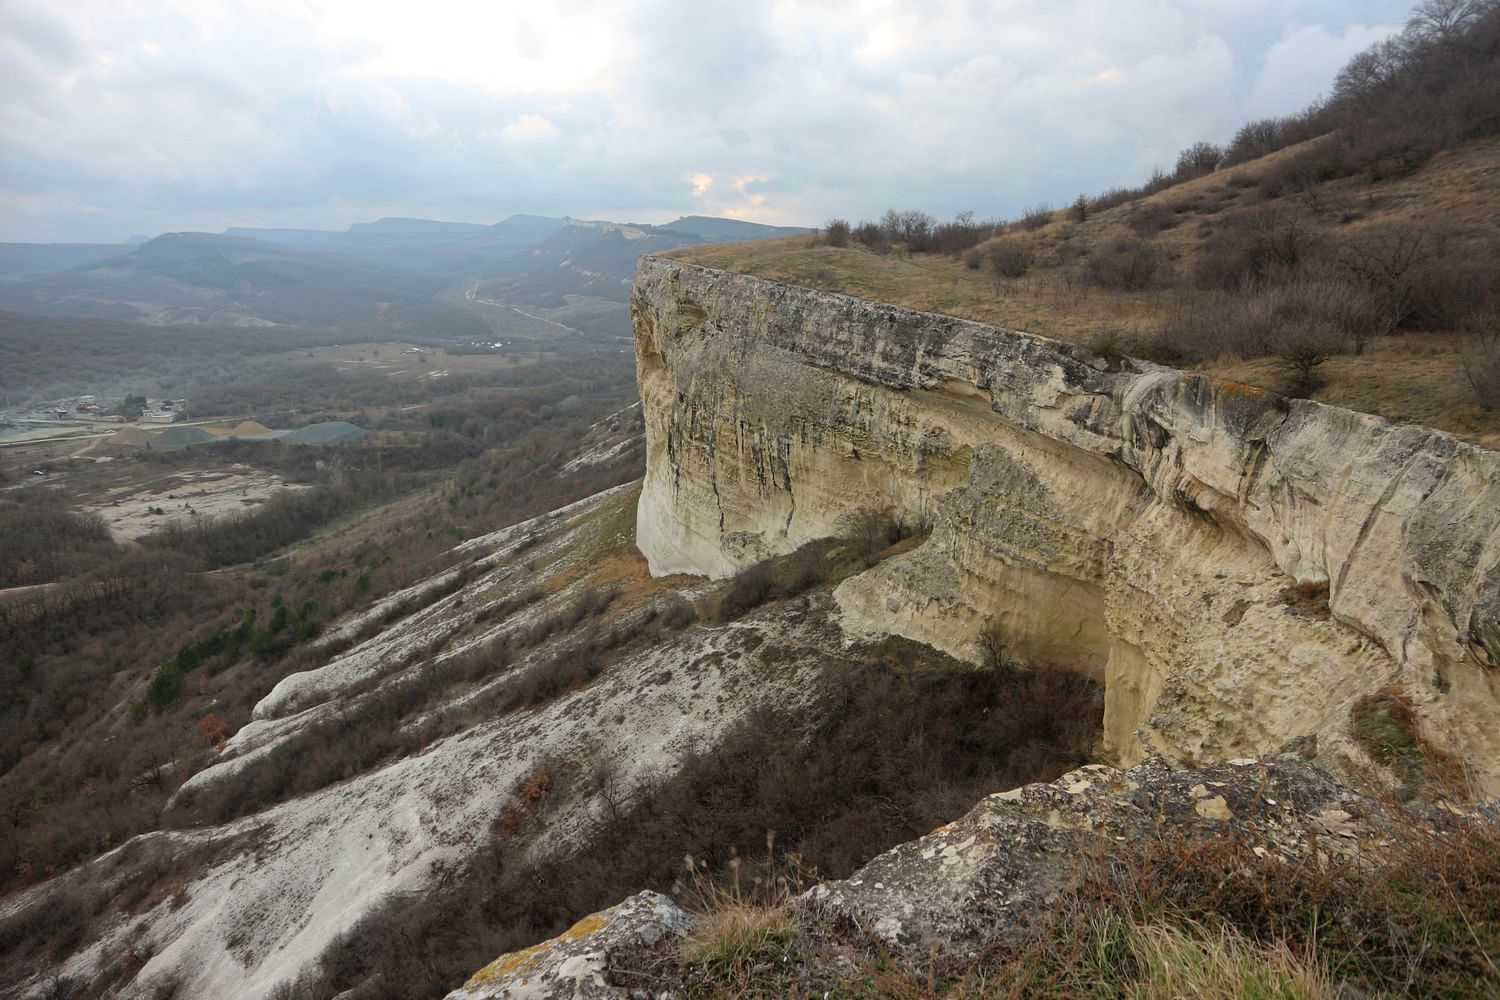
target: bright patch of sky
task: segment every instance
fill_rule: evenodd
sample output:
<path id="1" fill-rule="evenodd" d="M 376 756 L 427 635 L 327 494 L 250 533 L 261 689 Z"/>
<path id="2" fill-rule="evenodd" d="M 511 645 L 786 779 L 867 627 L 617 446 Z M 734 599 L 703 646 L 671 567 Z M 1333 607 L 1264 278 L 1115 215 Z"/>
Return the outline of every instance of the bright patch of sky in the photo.
<path id="1" fill-rule="evenodd" d="M 340 0 L 158 0 L 142 5 L 93 0 L 3 0 L 0 26 L 0 240 L 120 240 L 129 234 L 247 225 L 334 228 L 393 214 L 491 223 L 517 212 L 655 222 L 686 214 L 722 215 L 778 224 L 816 225 L 830 216 L 875 217 L 891 206 L 1004 218 L 1029 205 L 1139 181 L 1198 138 L 1224 142 L 1247 118 L 1293 112 L 1325 91 L 1348 56 L 1400 28 L 1412 0 L 828 0 L 816 3 L 695 0 L 511 2 Z"/>

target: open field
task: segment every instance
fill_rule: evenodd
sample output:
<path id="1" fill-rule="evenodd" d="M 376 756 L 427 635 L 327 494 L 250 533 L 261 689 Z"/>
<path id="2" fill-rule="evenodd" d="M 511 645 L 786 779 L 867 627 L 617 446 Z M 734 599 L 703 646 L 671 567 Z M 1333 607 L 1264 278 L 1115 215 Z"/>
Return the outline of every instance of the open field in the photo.
<path id="1" fill-rule="evenodd" d="M 99 516 L 117 541 L 136 540 L 158 531 L 173 522 L 238 513 L 264 502 L 281 489 L 304 489 L 306 485 L 293 483 L 277 472 L 226 459 L 208 451 L 199 451 L 188 466 L 143 462 L 95 448 L 74 458 L 65 456 L 49 465 L 45 476 L 26 476 L 0 490 L 0 498 L 19 490 L 47 490 L 53 497 L 53 505 L 82 514 Z"/>
<path id="2" fill-rule="evenodd" d="M 558 357 L 558 351 L 538 351 L 531 342 L 517 341 L 513 345 L 486 353 L 451 354 L 439 347 L 413 345 L 399 342 L 355 343 L 323 346 L 285 352 L 277 357 L 288 365 L 311 364 L 330 364 L 337 373 L 348 375 L 372 373 L 401 381 L 432 380 L 459 375 L 480 375 L 508 371 L 537 364 L 541 359 Z"/>
<path id="3" fill-rule="evenodd" d="M 123 476 L 118 486 L 104 488 L 103 495 L 82 504 L 79 510 L 100 516 L 117 539 L 137 539 L 161 530 L 174 522 L 233 514 L 264 502 L 281 489 L 306 489 L 308 487 L 284 481 L 279 475 L 237 464 L 227 469 L 169 470 L 145 479 Z"/>

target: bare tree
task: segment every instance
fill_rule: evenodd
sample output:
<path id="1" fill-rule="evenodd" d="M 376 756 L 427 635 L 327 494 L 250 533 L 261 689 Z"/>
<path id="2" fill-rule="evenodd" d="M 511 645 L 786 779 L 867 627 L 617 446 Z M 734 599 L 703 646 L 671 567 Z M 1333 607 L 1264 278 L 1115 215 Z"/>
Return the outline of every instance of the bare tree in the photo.
<path id="1" fill-rule="evenodd" d="M 1445 241 L 1421 227 L 1393 226 L 1349 241 L 1340 248 L 1338 264 L 1351 278 L 1369 288 L 1384 311 L 1391 327 L 1400 326 L 1410 316 L 1415 304 L 1413 281 L 1416 269 L 1431 258 L 1441 256 Z"/>
<path id="2" fill-rule="evenodd" d="M 998 618 L 989 618 L 981 626 L 975 640 L 975 644 L 979 652 L 982 664 L 989 670 L 999 670 L 1008 665 L 1007 652 L 1009 648 L 1007 634 Z"/>
<path id="3" fill-rule="evenodd" d="M 1175 171 L 1176 179 L 1183 180 L 1204 175 L 1214 171 L 1225 156 L 1225 150 L 1216 144 L 1204 141 L 1199 141 L 1183 150 L 1179 155 Z"/>
<path id="4" fill-rule="evenodd" d="M 1450 44 L 1458 40 L 1468 28 L 1483 16 L 1491 5 L 1479 0 L 1426 0 L 1415 8 L 1407 23 L 1407 30 L 1424 38 L 1431 39 L 1443 44 Z"/>

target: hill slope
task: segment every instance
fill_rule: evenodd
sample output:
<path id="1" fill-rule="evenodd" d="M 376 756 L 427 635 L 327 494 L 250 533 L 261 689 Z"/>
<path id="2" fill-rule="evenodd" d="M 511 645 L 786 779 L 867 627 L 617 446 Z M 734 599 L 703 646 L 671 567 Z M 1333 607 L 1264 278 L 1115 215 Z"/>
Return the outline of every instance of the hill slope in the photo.
<path id="1" fill-rule="evenodd" d="M 1236 341 L 1227 327 L 1252 331 L 1261 305 L 1232 287 L 1213 287 L 1220 268 L 1231 274 L 1258 245 L 1290 241 L 1310 269 L 1302 280 L 1340 287 L 1352 285 L 1344 264 L 1364 255 L 1407 265 L 1400 294 L 1429 303 L 1426 313 L 1407 313 L 1402 327 L 1389 332 L 1377 315 L 1357 355 L 1352 336 L 1319 369 L 1326 382 L 1308 393 L 1312 398 L 1431 426 L 1492 447 L 1500 445 L 1500 412 L 1479 406 L 1464 363 L 1482 359 L 1500 288 L 1500 140 L 1473 141 L 1438 155 L 1408 176 L 1371 180 L 1367 175 L 1332 179 L 1294 190 L 1283 186 L 1286 169 L 1324 140 L 1317 139 L 1095 213 L 1080 222 L 1069 212 L 1053 212 L 1034 224 L 1012 223 L 971 250 L 955 254 L 866 247 L 856 241 L 841 247 L 806 237 L 767 242 L 683 248 L 669 254 L 677 259 L 960 317 L 1157 359 L 1260 386 L 1282 388 L 1287 372 L 1276 351 L 1249 341 Z M 1150 273 L 1122 284 L 1120 263 L 1134 260 Z"/>
<path id="2" fill-rule="evenodd" d="M 489 328 L 466 311 L 432 301 L 447 283 L 439 278 L 345 259 L 293 250 L 261 241 L 199 233 L 178 233 L 158 237 L 124 254 L 42 278 L 0 285 L 0 306 L 21 312 L 117 319 L 161 325 L 206 324 L 225 326 L 281 325 L 387 331 L 407 337 L 483 336 Z"/>

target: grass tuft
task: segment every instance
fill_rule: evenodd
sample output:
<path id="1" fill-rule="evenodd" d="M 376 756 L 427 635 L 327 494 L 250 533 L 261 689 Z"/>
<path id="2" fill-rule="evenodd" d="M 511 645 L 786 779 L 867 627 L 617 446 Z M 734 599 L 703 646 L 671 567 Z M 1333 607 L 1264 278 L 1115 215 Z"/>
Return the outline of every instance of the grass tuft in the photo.
<path id="1" fill-rule="evenodd" d="M 1120 989 L 1100 989 L 1102 995 L 1122 995 L 1133 998 L 1194 997 L 1203 1000 L 1328 1000 L 1339 995 L 1318 963 L 1293 954 L 1283 943 L 1261 948 L 1227 926 L 1213 928 L 1192 921 L 1183 924 L 1153 923 L 1132 925 L 1123 931 L 1124 947 L 1134 971 L 1134 978 Z"/>

